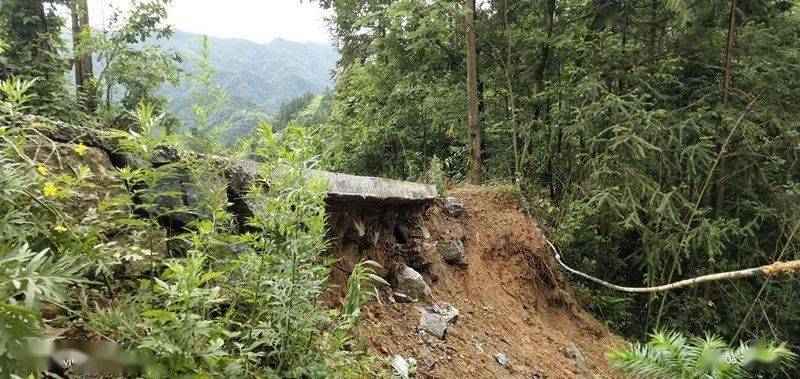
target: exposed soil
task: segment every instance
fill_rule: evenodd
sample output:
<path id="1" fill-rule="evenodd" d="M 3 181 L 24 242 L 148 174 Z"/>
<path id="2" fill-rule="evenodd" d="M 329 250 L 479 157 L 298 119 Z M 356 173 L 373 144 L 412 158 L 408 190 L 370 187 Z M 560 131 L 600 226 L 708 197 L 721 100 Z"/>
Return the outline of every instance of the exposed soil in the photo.
<path id="1" fill-rule="evenodd" d="M 444 341 L 418 331 L 420 310 L 425 304 L 419 302 L 402 304 L 391 301 L 388 291 L 381 295 L 381 303 L 373 302 L 365 310 L 364 330 L 369 348 L 375 353 L 389 355 L 399 354 L 417 360 L 417 377 L 550 377 L 555 378 L 601 376 L 613 376 L 603 354 L 610 349 L 624 345 L 623 340 L 609 332 L 605 326 L 578 308 L 564 289 L 566 285 L 557 279 L 552 257 L 530 219 L 524 216 L 514 195 L 486 187 L 462 186 L 447 193 L 464 204 L 467 210 L 463 217 L 445 216 L 440 203 L 430 208 L 422 215 L 422 223 L 430 232 L 429 243 L 450 241 L 463 237 L 468 267 L 447 265 L 435 249 L 428 249 L 426 253 L 430 263 L 422 273 L 434 293 L 435 301 L 448 303 L 460 311 L 457 322 L 449 327 Z M 355 260 L 347 253 L 332 277 L 333 284 L 343 284 L 344 274 Z M 373 251 L 387 248 L 385 242 L 362 254 L 374 259 L 386 259 L 393 254 L 377 254 Z M 572 347 L 579 349 L 585 360 L 570 358 L 574 353 L 564 353 Z M 509 361 L 506 365 L 499 364 L 494 357 L 495 353 L 503 353 Z M 384 266 L 397 264 L 383 261 Z"/>
<path id="2" fill-rule="evenodd" d="M 449 326 L 444 340 L 417 331 L 421 309 L 426 303 L 396 303 L 389 290 L 383 288 L 379 302 L 372 302 L 365 307 L 362 327 L 369 349 L 374 353 L 391 356 L 397 354 L 417 360 L 416 377 L 561 377 L 613 376 L 603 355 L 609 349 L 623 345 L 624 341 L 611 333 L 599 322 L 576 306 L 570 297 L 567 283 L 559 280 L 552 256 L 531 220 L 520 211 L 518 200 L 513 194 L 486 187 L 462 186 L 447 193 L 466 206 L 466 215 L 455 217 L 444 215 L 441 202 L 423 209 L 419 204 L 377 202 L 360 199 L 338 200 L 327 205 L 333 241 L 332 252 L 339 260 L 331 274 L 332 288 L 324 296 L 324 303 L 335 305 L 343 299 L 343 286 L 355 263 L 365 258 L 377 261 L 385 267 L 378 273 L 393 282 L 398 272 L 406 265 L 420 272 L 433 291 L 434 302 L 445 302 L 460 310 L 455 324 Z M 53 147 L 33 141 L 25 150 L 39 161 L 44 162 L 53 174 L 78 170 L 78 166 L 90 165 L 97 186 L 81 191 L 76 217 L 81 217 L 112 191 L 125 191 L 104 151 L 92 148 L 79 155 L 66 145 Z M 436 243 L 447 243 L 460 239 L 464 242 L 467 267 L 445 263 L 436 247 Z M 80 323 L 70 323 L 60 328 L 48 327 L 47 334 L 69 340 L 94 340 L 103 338 L 85 331 Z M 99 291 L 89 294 L 90 300 L 104 306 L 104 296 Z M 58 317 L 59 309 L 46 306 L 45 318 Z M 509 361 L 503 366 L 495 358 L 495 353 L 502 353 Z M 160 234 L 147 240 L 163 241 L 165 231 L 152 231 Z M 794 266 L 774 266 L 775 271 L 798 268 Z"/>

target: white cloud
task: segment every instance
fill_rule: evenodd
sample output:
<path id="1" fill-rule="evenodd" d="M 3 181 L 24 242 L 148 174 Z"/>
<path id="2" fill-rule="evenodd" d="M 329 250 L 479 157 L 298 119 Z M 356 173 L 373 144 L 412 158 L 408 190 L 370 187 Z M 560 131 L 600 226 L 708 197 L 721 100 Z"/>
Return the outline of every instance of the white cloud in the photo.
<path id="1" fill-rule="evenodd" d="M 304 42 L 308 41 L 329 42 L 329 35 L 324 20 L 324 13 L 316 4 L 305 0 L 174 0 L 169 10 L 169 21 L 176 29 L 218 37 L 247 39 L 256 42 L 267 42 L 275 38 Z M 110 6 L 115 6 L 124 9 L 130 4 L 130 0 L 90 0 L 89 4 L 93 26 L 102 26 L 101 21 L 111 13 Z"/>

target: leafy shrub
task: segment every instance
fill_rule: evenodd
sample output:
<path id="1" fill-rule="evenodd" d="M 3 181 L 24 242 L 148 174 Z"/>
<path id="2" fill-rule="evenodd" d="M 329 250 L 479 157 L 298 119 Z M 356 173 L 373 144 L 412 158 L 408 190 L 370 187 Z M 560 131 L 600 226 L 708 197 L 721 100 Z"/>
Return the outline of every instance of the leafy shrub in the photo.
<path id="1" fill-rule="evenodd" d="M 324 198 L 328 183 L 318 177 L 309 176 L 308 168 L 315 165 L 314 147 L 303 129 L 290 127 L 280 139 L 266 125 L 261 128 L 259 152 L 265 155 L 264 174 L 270 192 L 265 193 L 260 183 L 252 186 L 248 202 L 255 212 L 249 222 L 253 231 L 235 236 L 226 210 L 225 196 L 208 189 L 197 194 L 199 198 L 187 209 L 158 209 L 159 197 L 166 196 L 157 184 L 164 179 L 156 170 L 177 170 L 188 183 L 211 183 L 206 179 L 220 174 L 208 170 L 209 165 L 189 160 L 155 169 L 129 170 L 125 177 L 141 184 L 135 191 L 143 201 L 139 206 L 154 217 L 169 212 L 184 212 L 195 216 L 183 234 L 172 237 L 188 247 L 185 256 L 176 256 L 160 263 L 157 277 L 140 282 L 134 293 L 115 307 L 97 309 L 87 314 L 89 328 L 117 338 L 138 350 L 147 352 L 162 364 L 153 371 L 168 374 L 209 374 L 225 376 L 257 376 L 265 373 L 278 376 L 327 376 L 343 370 L 370 370 L 372 359 L 348 342 L 350 329 L 355 325 L 360 304 L 369 298 L 364 288 L 366 281 L 375 279 L 368 263 L 358 266 L 350 283 L 353 287 L 342 317 L 332 325 L 331 334 L 322 330 L 329 313 L 318 306 L 318 299 L 326 287 L 330 260 L 322 254 L 327 249 Z M 230 245 L 243 245 L 233 253 Z"/>
<path id="2" fill-rule="evenodd" d="M 678 332 L 657 331 L 651 335 L 651 340 L 644 344 L 635 343 L 626 349 L 614 350 L 606 354 L 613 367 L 621 372 L 648 378 L 731 378 L 745 377 L 754 371 L 765 369 L 777 369 L 795 362 L 796 356 L 783 344 L 778 345 L 761 343 L 750 346 L 743 344 L 733 350 L 719 337 L 707 335 L 703 338 L 694 338 L 688 339 Z"/>
<path id="3" fill-rule="evenodd" d="M 0 235 L 0 374 L 4 375 L 17 364 L 26 362 L 20 358 L 28 338 L 40 336 L 42 322 L 39 310 L 43 303 L 63 304 L 69 297 L 67 293 L 69 286 L 85 280 L 83 274 L 88 262 L 73 250 L 61 249 L 58 245 L 68 217 L 61 209 L 61 205 L 54 194 L 47 196 L 50 187 L 57 188 L 47 183 L 36 167 L 28 163 L 15 162 L 12 157 L 20 158 L 21 147 L 12 144 L 9 137 L 13 136 L 14 131 L 6 131 L 2 138 L 7 141 L 0 156 Z"/>
<path id="4" fill-rule="evenodd" d="M 76 218 L 65 211 L 75 206 L 76 195 L 92 187 L 92 174 L 84 167 L 76 167 L 73 173 L 54 173 L 24 153 L 28 134 L 39 136 L 38 125 L 25 125 L 7 116 L 2 123 L 3 148 L 0 163 L 0 285 L 0 373 L 33 374 L 41 369 L 20 358 L 28 341 L 41 338 L 45 324 L 38 310 L 43 303 L 54 303 L 70 316 L 45 322 L 55 324 L 77 317 L 84 318 L 86 331 L 103 335 L 153 359 L 142 373 L 147 376 L 204 375 L 231 377 L 270 375 L 299 377 L 350 376 L 377 371 L 379 362 L 353 337 L 362 304 L 373 298 L 369 283 L 383 280 L 373 274 L 374 262 L 359 263 L 350 279 L 346 306 L 340 313 L 321 308 L 318 298 L 326 288 L 331 260 L 323 254 L 327 248 L 324 198 L 329 184 L 309 169 L 317 165 L 317 146 L 306 130 L 293 126 L 277 137 L 263 124 L 255 151 L 264 156 L 263 176 L 268 182 L 253 184 L 248 201 L 254 211 L 247 234 L 235 234 L 224 185 L 211 179 L 221 174 L 201 157 L 186 157 L 179 162 L 157 167 L 126 167 L 118 173 L 129 191 L 115 191 Z M 129 115 L 136 123 L 127 134 L 119 135 L 123 152 L 133 159 L 150 160 L 159 146 L 174 141 L 156 133 L 161 117 L 152 106 L 143 103 Z M 188 221 L 173 236 L 154 238 L 159 219 L 179 216 Z M 24 84 L 3 87 L 20 93 L 2 98 L 7 109 L 25 110 Z M 173 203 L 176 189 L 191 188 L 191 194 Z M 155 253 L 168 242 L 177 247 L 169 256 Z M 131 267 L 144 265 L 147 269 L 131 276 Z M 87 147 L 78 144 L 73 154 L 83 155 Z"/>

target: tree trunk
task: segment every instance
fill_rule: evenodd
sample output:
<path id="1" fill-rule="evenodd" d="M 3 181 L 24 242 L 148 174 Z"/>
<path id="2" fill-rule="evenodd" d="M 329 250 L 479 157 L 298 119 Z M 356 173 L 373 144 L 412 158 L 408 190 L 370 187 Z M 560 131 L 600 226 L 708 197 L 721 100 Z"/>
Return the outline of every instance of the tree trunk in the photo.
<path id="1" fill-rule="evenodd" d="M 649 30 L 648 41 L 648 58 L 651 68 L 655 68 L 655 53 L 657 33 L 659 27 L 658 24 L 658 16 L 659 0 L 651 0 L 651 9 Z"/>
<path id="2" fill-rule="evenodd" d="M 731 0 L 729 20 L 727 35 L 727 42 L 725 54 L 723 100 L 723 108 L 728 108 L 729 104 L 732 80 L 731 69 L 732 71 L 732 61 L 736 20 L 735 12 L 737 0 Z M 717 191 L 714 209 L 714 216 L 719 217 L 722 212 L 724 197 L 726 190 L 725 176 L 727 175 L 728 161 L 728 151 L 722 151 L 719 167 L 717 173 Z"/>
<path id="3" fill-rule="evenodd" d="M 84 104 L 89 111 L 94 111 L 95 109 L 93 98 L 94 96 L 93 90 L 86 81 L 93 77 L 93 66 L 91 52 L 81 52 L 79 48 L 79 36 L 85 29 L 89 28 L 89 18 L 87 0 L 75 0 L 72 9 L 72 22 L 73 42 L 75 73 L 76 95 L 80 104 Z"/>
<path id="4" fill-rule="evenodd" d="M 520 160 L 518 144 L 518 129 L 516 117 L 516 101 L 511 77 L 510 68 L 506 68 L 505 76 L 508 95 L 507 100 L 508 108 L 510 108 L 511 130 L 511 135 L 514 163 L 514 180 L 519 179 L 520 173 Z M 511 65 L 510 52 L 507 59 L 507 66 Z"/>
<path id="5" fill-rule="evenodd" d="M 630 4 L 626 1 L 621 1 L 622 9 L 622 22 L 620 26 L 621 40 L 621 44 L 624 53 L 625 46 L 627 46 L 628 38 L 629 20 L 630 16 L 629 12 L 630 8 Z M 621 95 L 623 93 L 625 86 L 625 75 L 620 75 L 618 81 L 618 91 Z M 628 67 L 624 60 L 623 63 L 623 70 L 627 71 Z"/>
<path id="6" fill-rule="evenodd" d="M 475 0 L 465 0 L 465 4 L 467 8 L 466 17 L 466 35 L 467 79 L 468 107 L 468 120 L 470 144 L 470 169 L 469 176 L 471 184 L 479 184 L 482 179 L 483 170 L 482 163 L 482 138 L 479 120 L 478 97 L 477 68 L 477 53 L 475 23 Z"/>
<path id="7" fill-rule="evenodd" d="M 544 88 L 544 76 L 550 56 L 550 44 L 549 40 L 552 36 L 553 30 L 553 21 L 555 9 L 555 0 L 546 0 L 546 5 L 544 21 L 546 32 L 547 41 L 543 42 L 540 47 L 541 51 L 540 60 L 535 72 L 534 81 L 534 87 L 533 91 L 534 96 L 538 95 Z M 541 112 L 541 101 L 537 99 L 535 102 L 535 115 L 538 116 Z"/>
<path id="8" fill-rule="evenodd" d="M 37 28 L 39 34 L 42 35 L 49 33 L 49 29 L 46 18 L 47 16 L 44 9 L 44 0 L 28 0 L 27 2 L 31 4 L 31 8 L 36 16 L 38 17 Z M 44 38 L 38 38 L 38 44 L 40 52 L 43 55 L 52 51 L 51 46 L 48 39 Z"/>
<path id="9" fill-rule="evenodd" d="M 729 24 L 727 34 L 727 44 L 725 54 L 724 88 L 723 95 L 723 105 L 727 107 L 729 100 L 732 80 L 731 77 L 731 70 L 734 41 L 736 22 L 735 18 L 736 0 L 731 0 L 730 7 Z"/>
<path id="10" fill-rule="evenodd" d="M 503 19 L 504 31 L 506 35 L 506 58 L 504 66 L 504 70 L 508 94 L 507 99 L 507 112 L 510 107 L 511 131 L 511 135 L 514 163 L 513 179 L 516 181 L 520 175 L 520 157 L 518 143 L 518 129 L 516 117 L 516 101 L 512 79 L 512 42 L 508 32 L 508 7 L 507 0 L 503 1 Z"/>
<path id="11" fill-rule="evenodd" d="M 46 16 L 43 0 L 20 0 L 18 4 L 20 9 L 25 15 L 25 17 L 10 17 L 8 27 L 14 38 L 11 38 L 12 42 L 15 40 L 20 41 L 25 41 L 26 46 L 36 47 L 38 50 L 30 52 L 38 57 L 47 56 L 51 49 L 48 38 L 40 38 L 40 35 L 47 34 L 49 30 L 46 21 Z M 19 50 L 19 46 L 11 46 L 11 48 L 7 53 L 24 55 L 24 51 L 14 51 L 15 47 Z M 29 16 L 34 17 L 33 23 Z"/>
<path id="12" fill-rule="evenodd" d="M 533 83 L 534 85 L 532 95 L 534 99 L 534 117 L 539 119 L 542 113 L 542 101 L 537 97 L 544 89 L 544 75 L 550 59 L 550 39 L 552 36 L 554 23 L 553 22 L 556 3 L 555 0 L 546 0 L 546 5 L 544 17 L 544 26 L 546 30 L 546 36 L 547 40 L 542 43 L 540 47 L 540 58 L 535 70 Z M 521 167 L 522 171 L 530 155 L 529 148 L 530 150 L 531 139 L 529 138 L 524 141 L 524 145 L 522 149 L 522 159 Z"/>

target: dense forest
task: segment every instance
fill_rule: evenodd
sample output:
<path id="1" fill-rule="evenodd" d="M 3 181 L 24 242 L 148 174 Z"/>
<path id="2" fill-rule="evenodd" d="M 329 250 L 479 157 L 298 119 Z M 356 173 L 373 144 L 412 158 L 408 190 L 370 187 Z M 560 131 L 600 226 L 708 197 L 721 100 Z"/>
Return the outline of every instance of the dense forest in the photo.
<path id="1" fill-rule="evenodd" d="M 514 181 L 524 189 L 562 247 L 565 258 L 585 271 L 607 281 L 635 286 L 659 284 L 712 272 L 733 270 L 796 257 L 798 206 L 797 128 L 800 124 L 800 75 L 800 10 L 793 1 L 587 1 L 483 1 L 475 12 L 478 101 L 484 181 Z M 460 1 L 336 1 L 320 2 L 334 11 L 331 25 L 342 56 L 328 135 L 335 142 L 331 163 L 340 170 L 402 178 L 420 179 L 435 164 L 448 179 L 459 181 L 469 177 L 464 8 Z M 587 306 L 616 330 L 634 337 L 665 325 L 695 334 L 713 332 L 732 340 L 766 337 L 798 342 L 798 281 L 789 279 L 710 284 L 687 291 L 647 296 L 628 296 L 588 284 L 584 289 Z"/>
<path id="2" fill-rule="evenodd" d="M 325 211 L 325 182 L 307 179 L 313 169 L 430 183 L 442 193 L 462 183 L 507 189 L 521 198 L 523 210 L 536 219 L 563 261 L 588 276 L 621 286 L 648 287 L 709 274 L 752 268 L 800 258 L 800 17 L 800 3 L 793 0 L 331 0 L 313 0 L 328 13 L 330 31 L 339 56 L 330 90 L 315 82 L 315 95 L 291 86 L 254 84 L 259 73 L 241 71 L 234 84 L 259 87 L 248 100 L 238 93 L 232 102 L 217 69 L 231 77 L 240 63 L 222 68 L 213 38 L 178 39 L 166 21 L 170 0 L 132 0 L 130 9 L 113 11 L 103 29 L 89 28 L 86 0 L 3 0 L 0 4 L 0 221 L 0 377 L 6 368 L 24 377 L 39 370 L 18 353 L 27 338 L 39 336 L 56 323 L 42 319 L 43 308 L 56 303 L 69 324 L 81 318 L 81 329 L 152 353 L 155 363 L 145 368 L 145 377 L 196 374 L 214 376 L 356 377 L 391 375 L 384 360 L 366 349 L 361 333 L 361 307 L 372 300 L 386 283 L 381 264 L 365 259 L 349 272 L 342 309 L 327 309 L 319 304 L 331 270 Z M 618 335 L 630 341 L 649 341 L 607 354 L 616 370 L 643 377 L 748 377 L 748 348 L 759 345 L 757 360 L 776 376 L 796 377 L 795 354 L 800 343 L 800 284 L 795 273 L 715 281 L 672 291 L 636 294 L 559 270 L 571 298 Z M 75 216 L 81 193 L 94 190 L 92 175 L 80 169 L 59 173 L 33 158 L 30 144 L 56 138 L 41 119 L 87 126 L 109 133 L 131 164 L 119 172 L 125 190 Z M 268 182 L 269 196 L 252 189 L 246 204 L 254 210 L 243 228 L 229 213 L 225 187 L 192 188 L 183 208 L 173 209 L 170 183 L 176 177 L 201 183 L 222 175 L 215 156 L 257 160 Z M 169 240 L 169 257 L 154 259 L 147 245 L 165 219 L 180 220 L 182 230 L 158 238 Z M 193 152 L 180 163 L 159 165 L 162 146 Z M 115 281 L 131 260 L 147 262 L 146 275 Z M 317 71 L 331 55 L 321 48 L 304 58 Z M 75 140 L 66 154 L 84 156 L 87 146 Z M 738 363 L 704 364 L 724 355 L 739 357 Z M 277 92 L 266 106 L 253 101 L 268 91 Z M 221 53 L 255 49 L 261 45 L 247 44 Z"/>

